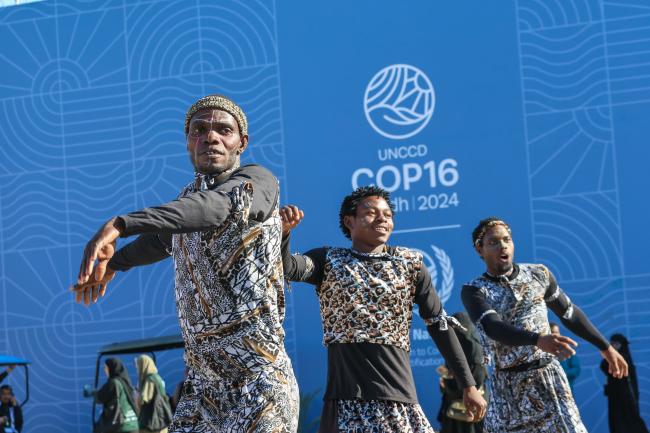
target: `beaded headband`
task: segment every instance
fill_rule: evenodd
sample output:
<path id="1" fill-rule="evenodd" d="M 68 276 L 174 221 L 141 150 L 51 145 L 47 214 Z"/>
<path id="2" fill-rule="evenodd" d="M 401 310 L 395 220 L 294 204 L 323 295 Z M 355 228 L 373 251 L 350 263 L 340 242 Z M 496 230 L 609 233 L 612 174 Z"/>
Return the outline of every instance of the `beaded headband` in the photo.
<path id="1" fill-rule="evenodd" d="M 508 224 L 501 220 L 494 220 L 484 225 L 474 243 L 477 246 L 481 244 L 483 239 L 485 235 L 489 229 L 495 226 L 500 225 L 504 226 L 510 234 L 511 235 L 512 233 L 510 228 Z"/>
<path id="2" fill-rule="evenodd" d="M 229 99 L 221 95 L 207 95 L 200 99 L 191 106 L 187 112 L 185 122 L 185 134 L 187 135 L 189 131 L 190 120 L 193 115 L 200 110 L 205 109 L 216 109 L 226 111 L 234 117 L 238 125 L 240 131 L 240 135 L 247 135 L 248 128 L 247 119 L 243 111 L 239 106 Z"/>

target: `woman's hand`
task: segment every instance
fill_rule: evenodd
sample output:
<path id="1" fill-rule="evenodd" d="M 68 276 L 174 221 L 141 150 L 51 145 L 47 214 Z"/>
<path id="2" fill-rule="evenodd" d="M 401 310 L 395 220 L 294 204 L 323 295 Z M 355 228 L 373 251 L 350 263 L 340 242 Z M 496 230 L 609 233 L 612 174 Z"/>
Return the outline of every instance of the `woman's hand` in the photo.
<path id="1" fill-rule="evenodd" d="M 468 413 L 472 417 L 472 421 L 479 421 L 485 416 L 487 407 L 487 403 L 481 394 L 474 385 L 463 389 L 463 401 Z"/>

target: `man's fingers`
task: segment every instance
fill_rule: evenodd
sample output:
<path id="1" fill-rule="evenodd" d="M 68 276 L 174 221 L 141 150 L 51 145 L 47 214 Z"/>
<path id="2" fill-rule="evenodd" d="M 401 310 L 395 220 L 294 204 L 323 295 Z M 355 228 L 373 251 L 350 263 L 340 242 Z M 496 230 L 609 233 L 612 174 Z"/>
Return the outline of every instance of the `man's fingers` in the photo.
<path id="1" fill-rule="evenodd" d="M 83 293 L 84 305 L 87 306 L 90 304 L 90 292 L 89 287 L 87 287 L 83 289 Z"/>
<path id="2" fill-rule="evenodd" d="M 109 283 L 105 283 L 100 286 L 99 295 L 99 296 L 104 297 L 106 290 L 107 284 Z"/>
<path id="3" fill-rule="evenodd" d="M 88 244 L 84 250 L 84 252 L 79 275 L 78 280 L 78 284 L 83 284 L 87 282 L 89 278 L 92 273 L 95 261 L 97 257 L 97 251 L 95 247 Z"/>
<path id="4" fill-rule="evenodd" d="M 575 353 L 574 349 L 567 343 L 565 342 L 558 342 L 557 344 L 560 351 L 569 355 L 574 355 Z"/>
<path id="5" fill-rule="evenodd" d="M 98 298 L 99 292 L 99 286 L 93 286 L 92 289 L 92 302 L 95 303 L 96 303 Z"/>
<path id="6" fill-rule="evenodd" d="M 100 260 L 97 265 L 95 269 L 94 277 L 96 281 L 102 281 L 104 278 L 109 260 Z"/>
<path id="7" fill-rule="evenodd" d="M 83 294 L 83 290 L 76 290 L 75 295 L 75 301 L 76 303 L 80 303 L 82 300 Z"/>
<path id="8" fill-rule="evenodd" d="M 578 343 L 570 338 L 565 336 L 557 336 L 556 338 L 564 343 L 577 347 L 578 345 Z"/>

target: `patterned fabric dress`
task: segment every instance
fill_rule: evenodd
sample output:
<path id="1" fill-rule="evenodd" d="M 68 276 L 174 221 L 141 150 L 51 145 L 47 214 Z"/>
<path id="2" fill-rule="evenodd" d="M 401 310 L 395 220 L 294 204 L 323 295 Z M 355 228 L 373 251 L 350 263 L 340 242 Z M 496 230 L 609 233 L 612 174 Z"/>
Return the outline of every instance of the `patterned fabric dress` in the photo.
<path id="1" fill-rule="evenodd" d="M 392 253 L 364 254 L 341 248 L 330 248 L 327 254 L 322 282 L 317 290 L 319 298 L 325 345 L 357 343 L 369 343 L 395 346 L 408 352 L 410 348 L 409 334 L 411 326 L 417 277 L 423 264 L 421 253 L 397 246 Z M 336 420 L 321 420 L 336 425 L 338 433 L 433 433 L 434 431 L 418 403 L 385 400 L 336 399 L 325 404 L 335 404 Z M 363 260 L 363 255 L 371 261 Z M 320 432 L 325 433 L 322 426 Z"/>
<path id="2" fill-rule="evenodd" d="M 497 279 L 484 275 L 466 284 L 474 290 L 480 290 L 490 307 L 477 322 L 484 352 L 494 367 L 488 382 L 491 398 L 485 421 L 484 433 L 587 433 L 582 422 L 564 371 L 555 357 L 533 346 L 508 346 L 489 339 L 481 325 L 481 320 L 485 315 L 497 312 L 504 321 L 518 328 L 542 334 L 550 333 L 546 302 L 551 300 L 544 298 L 549 282 L 549 271 L 542 265 L 519 264 L 517 274 L 511 279 Z M 543 367 L 520 372 L 502 370 L 537 361 Z"/>
<path id="3" fill-rule="evenodd" d="M 180 325 L 185 342 L 185 359 L 190 371 L 185 386 L 185 393 L 180 401 L 170 429 L 170 433 L 193 432 L 227 433 L 244 432 L 275 433 L 293 433 L 297 430 L 298 412 L 298 389 L 289 359 L 284 348 L 284 334 L 282 326 L 285 308 L 282 265 L 280 252 L 281 226 L 277 205 L 270 218 L 260 223 L 248 219 L 252 200 L 252 184 L 243 183 L 230 193 L 233 206 L 230 217 L 221 226 L 209 231 L 173 235 L 173 247 L 176 281 L 175 293 Z M 181 195 L 187 195 L 197 189 L 194 183 L 187 186 Z M 201 189 L 207 188 L 202 181 Z"/>

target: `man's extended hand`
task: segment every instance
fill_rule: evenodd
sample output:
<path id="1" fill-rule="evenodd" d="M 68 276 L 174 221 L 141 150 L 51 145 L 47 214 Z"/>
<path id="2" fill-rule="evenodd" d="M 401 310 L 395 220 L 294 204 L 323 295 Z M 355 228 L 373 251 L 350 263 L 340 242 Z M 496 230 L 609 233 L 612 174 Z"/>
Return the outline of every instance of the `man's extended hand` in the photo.
<path id="1" fill-rule="evenodd" d="M 609 373 L 614 377 L 619 379 L 628 376 L 628 364 L 620 353 L 611 345 L 607 349 L 600 352 L 604 359 L 607 360 Z"/>
<path id="2" fill-rule="evenodd" d="M 487 403 L 481 394 L 474 385 L 464 389 L 463 392 L 463 401 L 469 415 L 472 416 L 472 421 L 479 421 L 485 416 L 487 407 Z"/>
<path id="3" fill-rule="evenodd" d="M 285 205 L 280 210 L 280 214 L 282 221 L 282 230 L 283 236 L 288 235 L 290 231 L 298 225 L 304 217 L 304 212 L 293 205 Z"/>
<path id="4" fill-rule="evenodd" d="M 89 301 L 96 302 L 99 296 L 104 296 L 107 284 L 114 278 L 115 271 L 109 268 L 108 264 L 115 252 L 115 241 L 120 235 L 123 229 L 114 217 L 100 228 L 87 244 L 84 250 L 78 277 L 77 284 L 70 288 L 76 292 L 76 302 L 80 302 L 83 297 L 85 306 L 91 303 Z"/>
<path id="5" fill-rule="evenodd" d="M 561 360 L 563 360 L 575 355 L 575 351 L 572 347 L 577 347 L 578 343 L 568 337 L 559 335 L 549 334 L 545 335 L 539 335 L 536 346 L 545 352 L 555 355 Z"/>

